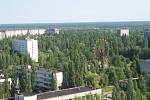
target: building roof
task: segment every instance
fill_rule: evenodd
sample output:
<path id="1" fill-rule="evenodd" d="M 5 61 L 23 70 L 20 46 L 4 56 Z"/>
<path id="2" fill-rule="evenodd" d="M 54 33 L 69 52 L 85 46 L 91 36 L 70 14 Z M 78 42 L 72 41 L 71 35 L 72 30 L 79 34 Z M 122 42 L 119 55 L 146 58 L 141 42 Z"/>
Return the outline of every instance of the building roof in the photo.
<path id="1" fill-rule="evenodd" d="M 74 88 L 66 89 L 58 91 L 51 91 L 43 93 L 37 95 L 37 98 L 41 100 L 41 99 L 45 99 L 55 97 L 67 95 L 79 93 L 89 91 L 93 89 L 89 87 L 76 87 Z"/>
<path id="2" fill-rule="evenodd" d="M 17 95 L 30 96 L 36 95 L 36 93 L 30 92 L 31 93 L 27 92 L 22 92 L 24 93 L 17 93 Z"/>

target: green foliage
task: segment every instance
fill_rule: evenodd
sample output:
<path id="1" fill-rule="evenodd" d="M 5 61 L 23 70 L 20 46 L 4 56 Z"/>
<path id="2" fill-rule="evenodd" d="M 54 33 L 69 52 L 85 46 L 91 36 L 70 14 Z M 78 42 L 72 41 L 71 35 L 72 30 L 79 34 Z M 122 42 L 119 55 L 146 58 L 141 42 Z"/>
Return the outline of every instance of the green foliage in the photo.
<path id="1" fill-rule="evenodd" d="M 146 92 L 146 82 L 145 78 L 141 75 L 140 74 L 139 81 L 139 87 L 142 92 L 142 93 Z"/>
<path id="2" fill-rule="evenodd" d="M 0 97 L 1 99 L 5 97 L 5 95 L 4 92 L 5 94 L 4 90 L 5 92 L 4 85 L 5 84 L 0 83 Z"/>
<path id="3" fill-rule="evenodd" d="M 63 84 L 62 88 L 68 88 L 72 87 L 88 85 L 94 88 L 98 88 L 103 87 L 110 85 L 114 85 L 116 89 L 114 89 L 114 100 L 120 100 L 119 96 L 121 95 L 126 98 L 131 99 L 135 99 L 135 95 L 139 95 L 139 98 L 144 98 L 144 92 L 149 91 L 148 86 L 148 79 L 145 79 L 146 76 L 141 76 L 142 74 L 140 71 L 139 58 L 146 59 L 150 59 L 150 50 L 148 47 L 148 41 L 141 36 L 144 28 L 142 29 L 136 28 L 130 29 L 130 37 L 121 37 L 116 34 L 116 28 L 111 28 L 105 29 L 101 28 L 99 29 L 91 29 L 69 30 L 63 30 L 63 34 L 48 36 L 42 35 L 38 36 L 39 52 L 39 62 L 35 64 L 37 67 L 42 66 L 51 70 L 55 69 L 63 71 Z M 30 64 L 34 66 L 34 64 L 28 55 L 17 54 L 11 50 L 11 46 L 12 38 L 7 38 L 0 41 L 0 68 L 6 73 L 8 77 L 13 77 L 14 79 L 15 73 L 15 69 L 16 65 L 26 65 Z M 31 77 L 28 77 L 25 70 L 23 69 L 20 76 L 19 80 L 20 84 L 20 88 L 22 92 L 29 91 L 33 90 L 35 86 L 35 70 L 31 73 Z M 127 91 L 121 92 L 120 94 L 120 89 L 118 83 L 119 80 L 128 80 Z M 139 78 L 138 85 L 133 85 L 132 78 L 140 76 Z M 55 90 L 56 85 L 55 77 L 52 83 L 53 90 Z M 4 90 L 0 88 L 0 95 Z M 107 64 L 107 68 L 103 67 Z"/>
<path id="4" fill-rule="evenodd" d="M 121 91 L 121 100 L 126 100 L 126 95 L 124 91 Z"/>
<path id="5" fill-rule="evenodd" d="M 0 99 L 6 98 L 10 96 L 10 85 L 8 83 L 7 78 L 4 83 L 0 83 Z"/>
<path id="6" fill-rule="evenodd" d="M 52 82 L 51 80 L 52 83 L 50 87 L 52 91 L 56 90 L 57 89 L 57 85 L 56 74 L 52 73 Z"/>
<path id="7" fill-rule="evenodd" d="M 19 81 L 20 91 L 23 92 L 31 92 L 32 91 L 31 80 L 31 79 L 27 72 L 25 68 L 22 67 L 20 71 L 19 77 Z"/>
<path id="8" fill-rule="evenodd" d="M 85 77 L 87 85 L 90 87 L 95 88 L 93 89 L 100 88 L 99 81 L 100 83 L 100 76 L 98 74 L 94 73 L 88 72 Z"/>
<path id="9" fill-rule="evenodd" d="M 113 88 L 112 99 L 115 100 L 121 100 L 120 95 L 121 97 L 120 91 L 115 87 Z"/>
<path id="10" fill-rule="evenodd" d="M 32 89 L 33 91 L 36 85 L 36 74 L 35 70 L 36 72 L 35 66 L 32 66 L 31 79 L 31 83 Z"/>

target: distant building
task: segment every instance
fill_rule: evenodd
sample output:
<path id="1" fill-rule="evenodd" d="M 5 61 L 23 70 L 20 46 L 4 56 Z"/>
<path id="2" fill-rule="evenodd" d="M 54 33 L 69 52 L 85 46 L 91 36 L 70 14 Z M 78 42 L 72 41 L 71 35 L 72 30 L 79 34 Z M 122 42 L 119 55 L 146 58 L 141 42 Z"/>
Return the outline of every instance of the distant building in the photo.
<path id="1" fill-rule="evenodd" d="M 53 34 L 59 34 L 60 30 L 61 29 L 55 28 L 53 29 L 48 29 L 46 30 L 46 34 L 50 34 L 48 35 Z"/>
<path id="2" fill-rule="evenodd" d="M 33 39 L 18 40 L 16 39 L 12 41 L 12 47 L 13 51 L 24 54 L 29 54 L 30 57 L 33 61 L 38 62 L 38 41 Z"/>
<path id="3" fill-rule="evenodd" d="M 78 87 L 66 89 L 57 91 L 51 91 L 43 93 L 35 94 L 31 93 L 27 93 L 17 94 L 15 96 L 15 100 L 73 100 L 77 97 L 84 97 L 89 94 L 95 95 L 96 94 L 100 95 L 100 97 L 102 93 L 102 89 L 91 89 L 93 88 L 82 86 L 84 87 Z M 86 99 L 89 100 L 89 98 Z"/>
<path id="4" fill-rule="evenodd" d="M 144 38 L 147 39 L 148 39 L 149 36 L 150 38 L 150 31 L 149 30 L 145 30 L 144 34 Z"/>
<path id="5" fill-rule="evenodd" d="M 142 59 L 139 61 L 140 65 L 140 70 L 143 72 L 149 72 L 150 74 L 150 59 L 144 60 Z"/>
<path id="6" fill-rule="evenodd" d="M 0 31 L 0 40 L 1 40 L 6 37 L 5 32 L 6 31 Z"/>
<path id="7" fill-rule="evenodd" d="M 46 29 L 16 29 L 12 30 L 1 30 L 0 33 L 0 39 L 2 39 L 7 37 L 20 36 L 25 35 L 29 33 L 32 35 L 37 35 L 44 34 L 46 31 Z"/>
<path id="8" fill-rule="evenodd" d="M 118 29 L 117 32 L 120 36 L 129 36 L 129 29 Z"/>

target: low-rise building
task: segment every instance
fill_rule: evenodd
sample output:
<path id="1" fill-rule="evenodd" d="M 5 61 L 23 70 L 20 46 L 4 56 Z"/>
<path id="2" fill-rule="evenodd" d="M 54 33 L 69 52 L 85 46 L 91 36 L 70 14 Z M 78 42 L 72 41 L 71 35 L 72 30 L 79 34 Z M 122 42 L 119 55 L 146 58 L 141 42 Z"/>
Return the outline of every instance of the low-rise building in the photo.
<path id="1" fill-rule="evenodd" d="M 1 73 L 0 76 L 0 83 L 2 83 L 7 82 L 11 88 L 12 81 L 11 78 L 7 78 L 4 76 L 5 75 Z"/>
<path id="2" fill-rule="evenodd" d="M 117 32 L 120 36 L 129 36 L 129 29 L 118 29 Z"/>
<path id="3" fill-rule="evenodd" d="M 100 97 L 102 93 L 102 89 L 93 89 L 89 87 L 83 86 L 82 87 L 78 87 L 66 89 L 61 90 L 57 91 L 50 91 L 42 93 L 36 94 L 31 93 L 29 94 L 23 94 L 25 93 L 21 94 L 16 94 L 15 96 L 15 100 L 73 100 L 77 97 L 84 97 L 89 94 L 95 95 L 96 94 L 100 95 Z"/>

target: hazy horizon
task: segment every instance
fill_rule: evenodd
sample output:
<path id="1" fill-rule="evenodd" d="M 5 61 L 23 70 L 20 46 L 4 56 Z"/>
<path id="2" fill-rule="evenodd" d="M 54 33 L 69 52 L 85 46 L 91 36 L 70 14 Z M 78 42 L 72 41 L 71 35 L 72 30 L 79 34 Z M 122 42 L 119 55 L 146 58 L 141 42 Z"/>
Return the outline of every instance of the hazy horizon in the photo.
<path id="1" fill-rule="evenodd" d="M 84 0 L 77 0 L 73 1 L 69 0 L 10 0 L 2 0 L 4 1 L 0 1 L 1 4 L 0 9 L 1 14 L 0 20 L 0 24 L 16 24 L 37 23 L 68 23 L 89 22 L 114 22 L 143 21 L 150 21 L 150 16 L 149 12 L 150 6 L 149 7 L 150 1 L 148 0 L 138 0 L 140 1 L 134 0 Z"/>

